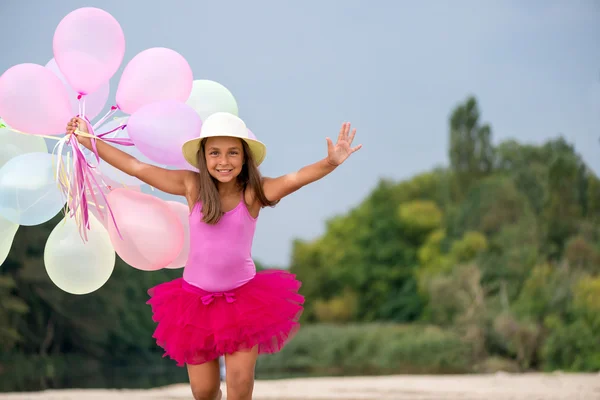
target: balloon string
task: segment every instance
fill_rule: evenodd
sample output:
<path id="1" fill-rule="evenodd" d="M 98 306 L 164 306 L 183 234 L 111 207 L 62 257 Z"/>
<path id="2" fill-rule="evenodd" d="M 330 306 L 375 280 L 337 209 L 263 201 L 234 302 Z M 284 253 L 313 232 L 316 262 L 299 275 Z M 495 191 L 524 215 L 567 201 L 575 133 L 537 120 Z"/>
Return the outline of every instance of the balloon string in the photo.
<path id="1" fill-rule="evenodd" d="M 109 141 L 116 144 L 124 146 L 134 146 L 134 145 L 133 141 L 129 138 L 106 138 L 105 141 Z M 103 138 L 108 135 L 119 130 L 126 129 L 124 128 L 128 125 L 124 124 L 123 124 L 107 132 L 101 134 L 97 134 L 98 139 L 99 138 Z"/>
<path id="2" fill-rule="evenodd" d="M 77 98 L 79 106 L 79 114 L 83 119 L 85 116 L 85 109 L 86 99 L 85 95 L 81 94 L 78 94 Z"/>
<path id="3" fill-rule="evenodd" d="M 77 145 L 77 154 L 82 165 L 84 165 L 83 171 L 84 181 L 86 183 L 79 182 L 79 185 L 84 187 L 86 186 L 91 189 L 91 194 L 92 200 L 94 200 L 93 187 L 97 187 L 100 195 L 105 203 L 109 214 L 120 238 L 123 239 L 123 238 L 117 224 L 111 207 L 105 195 L 92 172 L 92 168 L 86 160 L 82 152 Z M 130 139 L 108 138 L 99 138 L 95 136 L 94 131 L 89 120 L 85 118 L 89 133 L 82 133 L 78 128 L 75 132 L 76 135 L 83 135 L 91 138 L 93 152 L 97 160 L 100 160 L 96 146 L 96 140 L 100 139 L 109 142 L 116 143 L 128 140 L 131 146 L 133 144 Z M 89 228 L 87 199 L 84 192 L 81 197 L 83 209 L 84 224 Z M 77 144 L 78 144 L 76 136 L 73 135 L 72 139 Z M 95 201 L 96 208 L 99 212 L 98 203 Z"/>
<path id="4" fill-rule="evenodd" d="M 128 125 L 124 124 L 110 131 L 94 136 L 94 138 L 109 142 L 123 146 L 133 146 L 135 145 L 130 138 L 105 138 L 105 136 L 116 131 L 120 129 L 124 129 Z M 31 134 L 14 129 L 3 124 L 2 123 L 0 127 L 7 129 L 13 132 L 25 135 L 30 135 L 52 140 L 59 141 L 59 142 L 65 138 L 63 137 L 48 135 Z M 102 118 L 98 122 L 94 124 L 93 129 L 97 129 L 100 125 L 113 115 L 119 108 L 115 106 L 112 106 L 110 111 Z M 82 114 L 81 103 L 78 116 L 83 118 Z M 87 136 L 82 134 L 81 134 L 83 136 Z"/>
<path id="5" fill-rule="evenodd" d="M 32 134 L 20 131 L 12 128 L 5 125 L 4 128 L 16 133 L 26 135 L 39 137 L 52 140 L 61 141 L 64 137 L 46 135 Z"/>
<path id="6" fill-rule="evenodd" d="M 93 175 L 93 167 L 86 159 L 78 143 L 77 135 L 90 138 L 92 143 L 92 151 L 97 160 L 100 161 L 96 145 L 96 140 L 103 140 L 107 142 L 114 142 L 113 138 L 100 138 L 95 135 L 88 118 L 84 118 L 88 128 L 88 132 L 83 132 L 77 129 L 74 134 L 68 134 L 58 142 L 53 151 L 58 158 L 56 176 L 60 191 L 65 197 L 70 216 L 75 219 L 80 235 L 84 241 L 87 241 L 87 231 L 90 227 L 89 220 L 89 203 L 93 204 L 102 217 L 103 214 L 93 189 L 97 188 L 98 194 L 106 205 L 107 214 L 110 216 L 120 238 L 123 239 L 111 207 L 101 186 Z M 68 162 L 66 167 L 62 154 L 67 143 L 72 148 L 73 162 Z"/>
<path id="7" fill-rule="evenodd" d="M 102 125 L 106 120 L 116 113 L 117 110 L 119 109 L 118 106 L 111 106 L 111 109 L 98 121 L 93 125 L 93 129 L 98 129 L 98 127 Z"/>

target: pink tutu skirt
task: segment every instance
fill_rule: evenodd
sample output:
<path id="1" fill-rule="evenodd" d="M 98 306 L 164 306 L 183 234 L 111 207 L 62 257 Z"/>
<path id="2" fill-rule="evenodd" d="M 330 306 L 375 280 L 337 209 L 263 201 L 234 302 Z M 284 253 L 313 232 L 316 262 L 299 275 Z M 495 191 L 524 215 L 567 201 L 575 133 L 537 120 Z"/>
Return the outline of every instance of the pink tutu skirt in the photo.
<path id="1" fill-rule="evenodd" d="M 303 310 L 304 297 L 298 293 L 301 283 L 289 272 L 278 270 L 259 271 L 253 279 L 240 287 L 226 292 L 218 293 L 207 292 L 188 283 L 180 278 L 157 285 L 147 291 L 151 298 L 147 303 L 152 307 L 153 320 L 158 323 L 153 336 L 159 346 L 165 350 L 165 355 L 176 361 L 178 366 L 186 364 L 201 364 L 217 358 L 222 355 L 251 349 L 257 345 L 259 354 L 277 353 L 295 334 L 299 328 L 299 318 Z"/>

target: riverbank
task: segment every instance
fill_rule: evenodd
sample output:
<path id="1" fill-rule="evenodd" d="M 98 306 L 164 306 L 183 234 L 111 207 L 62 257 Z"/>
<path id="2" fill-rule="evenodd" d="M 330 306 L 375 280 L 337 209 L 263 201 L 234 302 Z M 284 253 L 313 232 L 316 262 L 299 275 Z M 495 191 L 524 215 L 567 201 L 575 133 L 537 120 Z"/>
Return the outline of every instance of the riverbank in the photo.
<path id="1" fill-rule="evenodd" d="M 377 377 L 310 378 L 280 380 L 260 380 L 256 382 L 254 400 L 414 400 L 535 400 L 587 400 L 600 399 L 600 373 L 592 374 L 571 374 L 563 373 L 541 374 L 514 374 L 499 373 L 486 375 L 451 375 L 441 376 L 419 375 L 404 375 Z M 0 394 L 0 400 L 126 400 L 175 400 L 192 399 L 188 385 L 173 385 L 147 390 L 81 390 L 73 389 L 27 393 L 8 393 Z"/>

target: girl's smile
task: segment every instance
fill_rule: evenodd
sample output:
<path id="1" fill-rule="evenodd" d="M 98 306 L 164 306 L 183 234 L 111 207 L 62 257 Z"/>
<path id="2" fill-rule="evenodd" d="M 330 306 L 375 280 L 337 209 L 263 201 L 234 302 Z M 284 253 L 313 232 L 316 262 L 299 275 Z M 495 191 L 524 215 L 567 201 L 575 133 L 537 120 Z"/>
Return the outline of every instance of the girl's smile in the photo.
<path id="1" fill-rule="evenodd" d="M 210 137 L 205 144 L 205 157 L 208 170 L 211 176 L 222 183 L 226 183 L 232 181 L 241 173 L 244 162 L 244 154 L 241 140 L 237 138 L 227 137 Z"/>

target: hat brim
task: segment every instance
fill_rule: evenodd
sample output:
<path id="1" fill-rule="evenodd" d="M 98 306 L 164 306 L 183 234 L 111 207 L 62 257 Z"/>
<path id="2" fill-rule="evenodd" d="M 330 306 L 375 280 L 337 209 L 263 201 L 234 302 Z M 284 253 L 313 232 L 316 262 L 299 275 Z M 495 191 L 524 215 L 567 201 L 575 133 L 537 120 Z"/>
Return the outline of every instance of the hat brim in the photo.
<path id="1" fill-rule="evenodd" d="M 198 152 L 200 147 L 200 143 L 203 138 L 195 138 L 197 139 L 192 139 L 185 142 L 182 147 L 182 152 L 185 159 L 190 165 L 199 170 L 198 159 Z M 259 166 L 264 160 L 266 156 L 266 146 L 261 142 L 257 140 L 235 136 L 227 136 L 230 137 L 234 137 L 242 140 L 246 142 L 251 152 L 256 165 Z"/>

